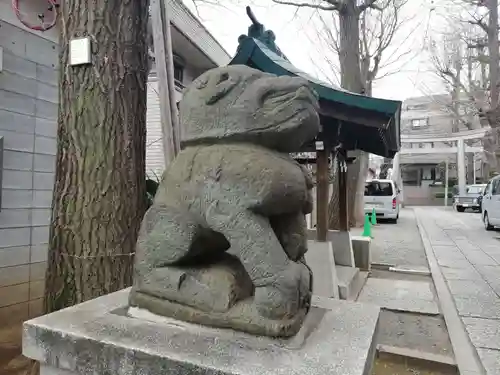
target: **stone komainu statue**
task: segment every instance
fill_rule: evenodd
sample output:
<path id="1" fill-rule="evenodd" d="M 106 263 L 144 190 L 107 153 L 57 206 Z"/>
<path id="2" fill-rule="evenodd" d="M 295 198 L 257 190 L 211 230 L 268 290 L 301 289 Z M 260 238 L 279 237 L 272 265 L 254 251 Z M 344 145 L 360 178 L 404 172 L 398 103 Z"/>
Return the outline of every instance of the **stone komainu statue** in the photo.
<path id="1" fill-rule="evenodd" d="M 314 139 L 319 130 L 316 96 L 305 80 L 297 77 L 279 77 L 242 66 L 229 66 L 208 71 L 195 80 L 186 91 L 180 105 L 183 149 L 165 172 L 153 204 L 145 216 L 137 244 L 134 283 L 130 296 L 130 305 L 158 314 L 186 321 L 218 327 L 232 328 L 256 334 L 274 336 L 292 336 L 299 330 L 310 306 L 312 286 L 312 275 L 304 260 L 307 244 L 305 214 L 312 211 L 311 182 L 308 173 L 287 154 L 297 152 L 304 143 Z"/>

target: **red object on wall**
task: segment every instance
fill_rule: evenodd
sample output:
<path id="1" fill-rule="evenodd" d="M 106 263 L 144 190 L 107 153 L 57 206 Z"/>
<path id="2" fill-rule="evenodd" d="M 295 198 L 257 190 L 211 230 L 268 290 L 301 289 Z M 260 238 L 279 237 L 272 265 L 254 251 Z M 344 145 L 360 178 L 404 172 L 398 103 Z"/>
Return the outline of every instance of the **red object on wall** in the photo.
<path id="1" fill-rule="evenodd" d="M 12 0 L 12 7 L 17 17 L 22 24 L 28 28 L 32 30 L 39 31 L 46 31 L 52 28 L 56 25 L 57 21 L 58 15 L 57 9 L 59 5 L 55 0 L 47 0 L 48 6 L 47 10 L 49 10 L 53 15 L 51 22 L 45 23 L 44 18 L 45 20 L 45 14 L 37 15 L 41 22 L 42 23 L 38 25 L 29 23 L 22 17 L 19 7 L 19 0 Z"/>

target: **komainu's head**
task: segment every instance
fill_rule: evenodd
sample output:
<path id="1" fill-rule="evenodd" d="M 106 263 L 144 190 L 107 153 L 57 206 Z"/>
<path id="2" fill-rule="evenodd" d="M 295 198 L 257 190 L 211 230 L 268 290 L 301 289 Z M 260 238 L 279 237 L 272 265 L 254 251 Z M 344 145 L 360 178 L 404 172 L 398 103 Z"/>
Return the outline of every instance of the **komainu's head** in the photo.
<path id="1" fill-rule="evenodd" d="M 180 104 L 180 119 L 183 146 L 206 144 L 241 142 L 252 143 L 283 152 L 297 152 L 304 143 L 313 139 L 319 131 L 318 103 L 316 94 L 308 85 L 307 81 L 301 78 L 285 76 L 279 77 L 240 65 L 234 65 L 210 70 L 198 77 L 187 89 Z"/>

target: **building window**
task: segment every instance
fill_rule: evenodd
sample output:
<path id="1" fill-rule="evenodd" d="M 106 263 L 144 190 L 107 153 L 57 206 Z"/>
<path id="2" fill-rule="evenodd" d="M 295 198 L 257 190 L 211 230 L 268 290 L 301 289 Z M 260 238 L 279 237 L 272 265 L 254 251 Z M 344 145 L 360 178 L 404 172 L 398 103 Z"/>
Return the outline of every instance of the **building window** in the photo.
<path id="1" fill-rule="evenodd" d="M 415 129 L 427 127 L 429 124 L 428 118 L 421 118 L 419 119 L 413 119 L 411 120 L 411 124 L 412 128 L 417 128 Z"/>
<path id="2" fill-rule="evenodd" d="M 184 76 L 185 63 L 183 59 L 178 55 L 174 54 L 173 56 L 174 74 L 174 78 L 175 82 L 182 85 L 183 84 Z"/>
<path id="3" fill-rule="evenodd" d="M 492 195 L 500 195 L 500 179 L 495 179 L 497 180 L 493 180 L 492 185 Z"/>
<path id="4" fill-rule="evenodd" d="M 406 109 L 409 110 L 422 110 L 426 108 L 426 105 L 424 104 L 418 104 L 414 105 L 407 105 Z"/>

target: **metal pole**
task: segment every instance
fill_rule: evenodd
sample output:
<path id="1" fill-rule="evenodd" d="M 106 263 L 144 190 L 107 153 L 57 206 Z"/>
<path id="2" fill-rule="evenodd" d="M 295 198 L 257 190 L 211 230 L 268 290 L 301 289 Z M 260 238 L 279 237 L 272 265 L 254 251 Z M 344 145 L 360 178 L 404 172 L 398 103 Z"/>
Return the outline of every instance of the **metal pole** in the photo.
<path id="1" fill-rule="evenodd" d="M 457 171 L 458 175 L 459 193 L 461 196 L 465 195 L 466 189 L 466 182 L 465 159 L 465 145 L 463 139 L 457 139 Z"/>
<path id="2" fill-rule="evenodd" d="M 449 175 L 449 171 L 448 158 L 445 163 L 445 191 L 444 204 L 446 208 L 448 205 L 448 185 Z"/>
<path id="3" fill-rule="evenodd" d="M 476 184 L 476 153 L 473 153 L 473 184 Z"/>

